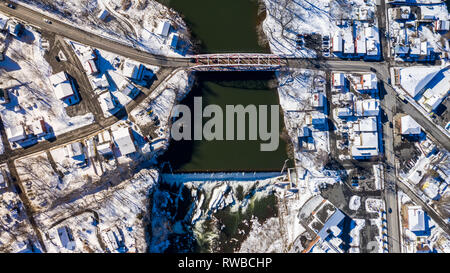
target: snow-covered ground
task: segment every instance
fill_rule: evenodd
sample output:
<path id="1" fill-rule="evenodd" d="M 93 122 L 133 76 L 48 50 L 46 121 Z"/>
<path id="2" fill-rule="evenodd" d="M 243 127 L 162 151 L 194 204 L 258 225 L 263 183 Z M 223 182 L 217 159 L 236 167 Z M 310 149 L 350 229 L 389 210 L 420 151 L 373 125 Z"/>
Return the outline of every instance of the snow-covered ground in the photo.
<path id="1" fill-rule="evenodd" d="M 170 117 L 173 107 L 183 99 L 189 92 L 194 80 L 193 74 L 185 70 L 175 70 L 167 79 L 164 83 L 159 86 L 155 91 L 130 113 L 130 115 L 138 126 L 147 126 L 155 123 L 155 117 L 157 117 L 159 121 L 159 128 L 158 135 L 163 138 L 169 140 L 170 136 Z M 152 110 L 151 114 L 148 113 Z"/>
<path id="2" fill-rule="evenodd" d="M 144 1 L 134 0 L 127 1 L 115 0 L 77 0 L 68 2 L 63 0 L 50 1 L 46 0 L 42 1 L 28 0 L 14 0 L 17 2 L 28 6 L 34 9 L 38 8 L 42 12 L 49 16 L 102 36 L 140 49 L 154 54 L 174 56 L 180 56 L 180 52 L 176 52 L 170 48 L 170 44 L 175 33 L 181 36 L 185 43 L 189 43 L 189 36 L 185 24 L 179 15 L 175 12 L 153 0 Z M 171 28 L 168 36 L 164 37 L 157 34 L 158 27 L 166 21 L 170 22 Z M 100 14 L 106 8 L 109 12 L 109 18 L 102 20 L 98 18 Z"/>
<path id="3" fill-rule="evenodd" d="M 0 250 L 2 253 L 11 252 L 43 252 L 39 244 L 35 233 L 26 215 L 25 208 L 18 195 L 13 192 L 6 192 L 1 194 L 0 195 L 0 217 L 1 221 L 0 224 L 2 231 L 0 234 Z"/>
<path id="4" fill-rule="evenodd" d="M 328 126 L 325 124 L 323 128 L 317 128 L 311 124 L 311 116 L 323 113 L 325 114 L 318 119 L 327 120 L 327 114 L 326 103 L 323 109 L 319 109 L 315 110 L 311 105 L 311 99 L 313 96 L 314 92 L 318 92 L 325 96 L 325 73 L 320 71 L 304 70 L 294 70 L 287 72 L 281 72 L 276 74 L 279 82 L 278 91 L 280 105 L 283 111 L 285 124 L 286 129 L 293 143 L 296 163 L 296 166 L 300 166 L 306 169 L 310 172 L 318 176 L 325 163 L 329 153 L 329 137 Z M 314 147 L 309 151 L 301 151 L 298 136 L 298 129 L 303 130 L 304 126 L 310 128 L 312 132 L 312 138 L 314 141 Z"/>
<path id="5" fill-rule="evenodd" d="M 154 0 L 143 1 L 135 0 L 126 1 L 116 0 L 76 0 L 72 1 L 58 0 L 46 0 L 42 1 L 30 0 L 15 0 L 15 2 L 26 5 L 34 9 L 38 8 L 39 10 L 47 15 L 75 26 L 116 41 L 127 44 L 148 52 L 161 55 L 180 56 L 180 54 L 171 49 L 170 45 L 173 35 L 176 33 L 181 36 L 185 43 L 189 43 L 189 36 L 187 32 L 186 25 L 178 14 Z M 171 28 L 168 38 L 157 34 L 157 30 L 160 24 L 166 21 L 170 22 Z M 111 11 L 109 18 L 102 20 L 97 16 L 105 9 Z"/>
<path id="6" fill-rule="evenodd" d="M 52 88 L 49 78 L 52 74 L 52 69 L 44 58 L 44 52 L 41 35 L 32 29 L 28 27 L 23 36 L 20 40 L 12 36 L 6 53 L 5 61 L 0 62 L 0 68 L 2 72 L 0 75 L 1 88 L 8 88 L 11 102 L 5 105 L 0 105 L 0 112 L 5 128 L 20 126 L 30 126 L 34 122 L 43 119 L 56 136 L 81 127 L 93 123 L 94 117 L 92 113 L 88 113 L 84 115 L 80 116 L 69 117 L 65 110 L 65 105 L 63 101 L 57 99 Z"/>
<path id="7" fill-rule="evenodd" d="M 44 242 L 48 252 L 147 252 L 146 230 L 149 202 L 152 191 L 159 178 L 158 172 L 153 169 L 143 169 L 114 187 L 110 187 L 100 191 L 94 191 L 67 203 L 62 204 L 48 212 L 37 215 L 36 220 L 39 227 L 44 236 Z M 74 243 L 64 247 L 56 229 L 68 227 L 73 235 Z"/>

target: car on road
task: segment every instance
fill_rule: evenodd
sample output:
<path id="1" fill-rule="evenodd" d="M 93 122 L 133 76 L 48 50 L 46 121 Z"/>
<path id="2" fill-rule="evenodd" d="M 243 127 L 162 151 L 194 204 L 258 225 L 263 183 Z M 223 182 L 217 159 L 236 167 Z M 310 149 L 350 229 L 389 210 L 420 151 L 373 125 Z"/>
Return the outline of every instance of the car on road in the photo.
<path id="1" fill-rule="evenodd" d="M 45 22 L 48 24 L 52 24 L 52 21 L 48 20 L 49 19 L 44 19 L 44 23 Z"/>
<path id="2" fill-rule="evenodd" d="M 390 207 L 388 210 L 389 213 L 392 213 L 392 209 Z"/>
<path id="3" fill-rule="evenodd" d="M 5 1 L 5 5 L 10 8 L 13 9 L 17 8 L 12 4 L 7 2 L 6 3 Z"/>

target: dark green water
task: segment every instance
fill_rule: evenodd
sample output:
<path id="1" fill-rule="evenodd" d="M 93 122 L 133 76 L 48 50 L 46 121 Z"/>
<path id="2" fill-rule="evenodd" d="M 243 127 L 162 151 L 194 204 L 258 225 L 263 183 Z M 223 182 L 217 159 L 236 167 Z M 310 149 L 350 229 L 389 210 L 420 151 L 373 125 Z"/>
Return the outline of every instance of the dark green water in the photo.
<path id="1" fill-rule="evenodd" d="M 253 0 L 161 0 L 161 2 L 174 9 L 183 16 L 195 39 L 201 41 L 201 46 L 198 50 L 202 53 L 233 52 L 269 52 L 258 45 L 256 29 L 257 23 L 261 18 L 257 18 L 257 2 Z M 161 158 L 160 162 L 169 161 L 174 171 L 186 172 L 195 171 L 258 171 L 281 170 L 287 157 L 286 143 L 281 138 L 278 150 L 271 152 L 260 152 L 260 141 L 172 141 L 168 152 Z M 279 104 L 278 95 L 276 91 L 276 80 L 273 72 L 201 72 L 196 75 L 196 84 L 182 104 L 191 106 L 192 113 L 194 96 L 203 96 L 203 107 L 209 104 L 218 104 L 225 110 L 225 105 L 273 105 Z M 284 124 L 280 115 L 280 133 Z"/>
<path id="2" fill-rule="evenodd" d="M 194 39 L 200 42 L 199 53 L 243 52 L 249 52 L 253 53 L 260 52 L 269 52 L 268 48 L 262 48 L 258 45 L 257 38 L 256 28 L 258 5 L 257 0 L 158 0 L 163 4 L 172 8 L 181 14 L 190 29 Z"/>

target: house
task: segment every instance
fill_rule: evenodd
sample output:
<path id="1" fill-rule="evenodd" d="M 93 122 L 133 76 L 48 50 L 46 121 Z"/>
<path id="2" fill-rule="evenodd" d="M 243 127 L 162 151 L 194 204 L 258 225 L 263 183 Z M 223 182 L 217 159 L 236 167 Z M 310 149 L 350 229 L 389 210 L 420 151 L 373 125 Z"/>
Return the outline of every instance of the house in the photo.
<path id="1" fill-rule="evenodd" d="M 104 9 L 103 9 L 98 13 L 97 18 L 103 21 L 105 21 L 109 15 L 109 14 L 108 10 Z"/>
<path id="2" fill-rule="evenodd" d="M 95 59 L 90 59 L 85 62 L 84 62 L 83 66 L 87 74 L 88 73 L 90 75 L 94 75 L 98 73 L 97 63 L 96 65 Z"/>
<path id="3" fill-rule="evenodd" d="M 86 164 L 86 159 L 84 150 L 83 145 L 79 142 L 75 142 L 70 144 L 69 144 L 68 148 L 69 156 L 78 163 L 75 163 L 80 166 Z"/>
<path id="4" fill-rule="evenodd" d="M 32 126 L 32 130 L 34 135 L 38 137 L 41 137 L 46 135 L 47 133 L 47 128 L 44 120 L 42 119 L 37 120 L 33 121 Z"/>
<path id="5" fill-rule="evenodd" d="M 133 137 L 131 133 L 131 129 L 129 128 L 120 128 L 112 133 L 114 140 L 115 143 L 118 148 L 123 156 L 125 156 L 133 153 L 136 152 L 136 148 L 134 144 Z"/>
<path id="6" fill-rule="evenodd" d="M 316 108 L 320 108 L 324 107 L 324 94 L 321 92 L 316 92 L 315 94 L 314 92 L 310 98 L 310 102 L 312 107 Z"/>
<path id="7" fill-rule="evenodd" d="M 8 25 L 9 17 L 6 16 L 2 14 L 0 14 L 0 31 L 2 31 L 6 30 L 6 29 Z"/>
<path id="8" fill-rule="evenodd" d="M 7 104 L 10 102 L 9 91 L 8 93 L 7 89 L 0 88 L 0 105 L 3 104 Z"/>
<path id="9" fill-rule="evenodd" d="M 378 99 L 368 99 L 364 100 L 359 100 L 355 102 L 355 115 L 358 116 L 378 116 L 378 115 L 380 111 L 380 103 Z"/>
<path id="10" fill-rule="evenodd" d="M 168 21 L 164 21 L 158 25 L 157 32 L 156 30 L 157 35 L 159 35 L 163 37 L 167 37 L 169 33 L 171 26 L 170 22 Z"/>
<path id="11" fill-rule="evenodd" d="M 336 111 L 335 109 L 336 114 L 339 118 L 343 118 L 348 117 L 353 115 L 353 113 L 352 109 L 348 108 L 336 108 Z"/>
<path id="12" fill-rule="evenodd" d="M 353 158 L 358 159 L 363 159 L 368 158 L 379 155 L 378 140 L 378 134 L 375 130 L 375 132 L 362 132 L 353 136 L 353 140 L 351 143 L 351 153 Z"/>
<path id="13" fill-rule="evenodd" d="M 435 27 L 435 31 L 449 31 L 450 29 L 450 20 L 437 20 L 434 25 Z"/>
<path id="14" fill-rule="evenodd" d="M 99 154 L 105 157 L 108 156 L 112 155 L 113 153 L 111 146 L 111 143 L 107 142 L 102 144 L 96 146 L 96 147 L 98 154 Z"/>
<path id="15" fill-rule="evenodd" d="M 421 89 L 425 90 L 422 95 L 423 96 L 419 99 L 419 103 L 429 112 L 436 110 L 436 109 L 448 95 L 450 91 L 450 68 L 445 68 L 434 75 L 432 79 Z"/>
<path id="16" fill-rule="evenodd" d="M 332 45 L 332 52 L 338 52 L 336 53 L 342 52 L 343 48 L 343 38 L 341 33 L 338 33 L 333 36 L 333 37 L 331 45 Z"/>
<path id="17" fill-rule="evenodd" d="M 26 135 L 24 127 L 22 125 L 18 125 L 18 126 L 6 128 L 6 134 L 9 142 L 17 142 L 26 139 Z"/>
<path id="18" fill-rule="evenodd" d="M 65 71 L 62 71 L 58 73 L 50 76 L 50 81 L 52 85 L 57 99 L 62 100 L 68 105 L 72 105 L 78 102 L 79 99 L 74 90 L 75 90 L 73 83 L 73 82 Z"/>
<path id="19" fill-rule="evenodd" d="M 408 229 L 412 232 L 417 236 L 424 235 L 425 232 L 426 234 L 427 226 L 427 219 L 426 214 L 422 209 L 420 206 L 409 206 L 408 209 Z"/>
<path id="20" fill-rule="evenodd" d="M 99 96 L 100 103 L 102 108 L 103 109 L 107 111 L 111 111 L 115 109 L 116 107 L 116 102 L 109 91 L 107 91 Z"/>
<path id="21" fill-rule="evenodd" d="M 361 119 L 356 123 L 355 123 L 353 127 L 355 132 L 376 132 L 377 130 L 377 118 L 375 117 L 369 117 Z"/>
<path id="22" fill-rule="evenodd" d="M 96 88 L 101 89 L 105 89 L 109 87 L 109 83 L 107 79 L 105 74 L 103 74 L 101 78 L 96 78 L 92 80 L 92 81 Z"/>
<path id="23" fill-rule="evenodd" d="M 15 21 L 13 21 L 9 20 L 8 22 L 9 26 L 8 24 L 9 33 L 17 37 L 21 37 L 24 31 L 24 26 L 22 24 Z"/>
<path id="24" fill-rule="evenodd" d="M 332 74 L 333 82 L 333 87 L 340 87 L 345 86 L 345 78 L 344 73 L 334 73 Z"/>
<path id="25" fill-rule="evenodd" d="M 136 62 L 130 60 L 126 60 L 123 65 L 123 75 L 126 77 L 130 78 L 130 79 L 139 81 L 142 79 L 144 72 L 145 68 L 144 65 L 136 63 Z"/>
<path id="26" fill-rule="evenodd" d="M 179 36 L 177 35 L 173 35 L 171 43 L 171 49 L 173 50 L 177 50 L 178 48 Z"/>
<path id="27" fill-rule="evenodd" d="M 355 43 L 355 45 L 356 53 L 361 55 L 365 55 L 367 51 L 366 48 L 366 40 L 365 36 L 363 32 L 361 32 L 357 37 Z"/>
<path id="28" fill-rule="evenodd" d="M 368 74 L 363 74 L 360 78 L 360 82 L 357 86 L 358 91 L 376 90 L 377 88 L 377 79 L 376 74 L 372 73 L 366 73 Z"/>
<path id="29" fill-rule="evenodd" d="M 394 54 L 400 57 L 404 57 L 408 54 L 410 49 L 409 46 L 408 46 L 397 44 L 396 46 L 395 44 L 394 50 Z"/>
<path id="30" fill-rule="evenodd" d="M 402 135 L 417 135 L 421 134 L 421 127 L 411 116 L 407 115 L 401 117 L 401 128 L 400 130 Z"/>
<path id="31" fill-rule="evenodd" d="M 7 186 L 7 177 L 6 172 L 2 169 L 0 169 L 0 189 L 6 188 Z"/>
<path id="32" fill-rule="evenodd" d="M 74 239 L 71 231 L 69 227 L 65 226 L 58 228 L 57 231 L 60 239 L 61 245 L 65 248 L 69 250 L 75 250 L 76 246 L 76 243 Z"/>
<path id="33" fill-rule="evenodd" d="M 115 84 L 119 92 L 120 92 L 126 96 L 133 98 L 139 93 L 139 89 L 136 88 L 127 78 L 120 74 L 114 71 L 108 71 L 108 73 Z"/>

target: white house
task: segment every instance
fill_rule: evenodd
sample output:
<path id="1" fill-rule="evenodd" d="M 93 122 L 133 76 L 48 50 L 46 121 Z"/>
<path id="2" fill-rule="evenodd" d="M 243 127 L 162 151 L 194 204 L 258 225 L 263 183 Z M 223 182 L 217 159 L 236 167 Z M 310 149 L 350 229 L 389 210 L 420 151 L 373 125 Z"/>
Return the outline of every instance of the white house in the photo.
<path id="1" fill-rule="evenodd" d="M 136 148 L 133 141 L 132 135 L 130 131 L 130 128 L 121 128 L 117 130 L 112 132 L 113 137 L 116 145 L 120 151 L 123 156 L 136 152 Z"/>
<path id="2" fill-rule="evenodd" d="M 116 103 L 111 95 L 112 94 L 108 91 L 99 96 L 100 103 L 103 110 L 110 111 L 114 110 L 116 107 Z"/>
<path id="3" fill-rule="evenodd" d="M 76 103 L 77 101 L 74 90 L 72 82 L 69 78 L 66 72 L 62 71 L 60 73 L 54 74 L 50 76 L 50 81 L 52 85 L 57 99 L 65 101 L 66 103 L 70 105 Z"/>
<path id="4" fill-rule="evenodd" d="M 425 226 L 425 214 L 421 207 L 419 206 L 409 206 L 408 209 L 408 229 L 413 232 L 417 232 L 424 231 L 426 227 Z"/>
<path id="5" fill-rule="evenodd" d="M 333 80 L 333 86 L 336 87 L 341 87 L 345 85 L 345 78 L 344 73 L 334 73 L 332 74 Z"/>
<path id="6" fill-rule="evenodd" d="M 358 116 L 376 116 L 379 114 L 380 108 L 380 103 L 378 99 L 369 99 L 365 100 L 359 100 L 355 102 L 355 115 Z"/>
<path id="7" fill-rule="evenodd" d="M 404 135 L 417 135 L 421 133 L 421 127 L 411 116 L 407 115 L 401 118 L 401 134 Z"/>
<path id="8" fill-rule="evenodd" d="M 332 52 L 342 52 L 343 48 L 343 38 L 341 33 L 338 33 L 334 35 L 332 41 Z"/>
<path id="9" fill-rule="evenodd" d="M 8 127 L 6 130 L 6 134 L 9 142 L 17 142 L 25 139 L 26 138 L 26 134 L 23 126 L 21 125 L 20 125 L 13 127 Z"/>
<path id="10" fill-rule="evenodd" d="M 161 23 L 158 26 L 156 33 L 159 35 L 163 37 L 167 37 L 169 33 L 171 25 L 169 21 L 165 21 Z"/>
<path id="11" fill-rule="evenodd" d="M 126 60 L 123 65 L 123 74 L 124 76 L 134 80 L 141 80 L 143 76 L 143 73 L 145 68 L 143 65 L 130 60 Z"/>
<path id="12" fill-rule="evenodd" d="M 65 226 L 57 229 L 58 234 L 60 239 L 61 245 L 65 248 L 69 250 L 75 250 L 76 246 L 76 244 L 72 234 L 69 228 Z"/>

